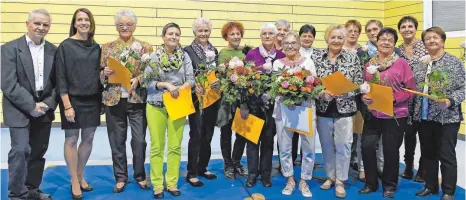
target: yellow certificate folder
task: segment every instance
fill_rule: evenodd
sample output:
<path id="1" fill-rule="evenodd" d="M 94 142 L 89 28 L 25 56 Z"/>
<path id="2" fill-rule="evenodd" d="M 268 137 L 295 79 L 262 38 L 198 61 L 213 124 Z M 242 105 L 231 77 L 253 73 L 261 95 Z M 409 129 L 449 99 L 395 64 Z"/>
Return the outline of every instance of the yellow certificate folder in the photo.
<path id="1" fill-rule="evenodd" d="M 338 71 L 322 79 L 322 82 L 325 87 L 327 91 L 334 95 L 342 95 L 350 92 L 355 90 L 359 88 L 359 86 L 355 84 L 346 78 L 341 72 Z"/>
<path id="2" fill-rule="evenodd" d="M 249 114 L 249 115 L 245 121 L 241 116 L 239 107 L 238 109 L 237 107 L 235 114 L 232 126 L 232 131 L 233 131 L 247 139 L 255 144 L 257 144 L 265 121 L 253 115 Z"/>
<path id="3" fill-rule="evenodd" d="M 312 108 L 300 106 L 296 106 L 295 109 L 291 110 L 286 106 L 280 103 L 282 117 L 282 121 L 284 128 L 290 131 L 309 136 L 313 136 L 312 118 L 313 120 L 312 112 Z"/>
<path id="4" fill-rule="evenodd" d="M 179 95 L 177 98 L 173 98 L 169 92 L 164 92 L 163 95 L 163 101 L 167 110 L 170 119 L 172 120 L 176 120 L 189 115 L 196 112 L 195 111 L 194 104 L 193 105 L 192 99 L 191 88 L 180 88 L 179 91 Z"/>
<path id="5" fill-rule="evenodd" d="M 207 75 L 208 81 L 208 83 L 203 87 L 205 88 L 204 95 L 202 99 L 201 98 L 198 94 L 197 96 L 200 103 L 202 100 L 203 109 L 204 109 L 212 105 L 216 102 L 221 98 L 221 92 L 210 88 L 210 84 L 216 81 L 216 77 L 215 72 L 209 72 L 208 77 Z"/>
<path id="6" fill-rule="evenodd" d="M 117 60 L 113 58 L 109 57 L 107 62 L 110 69 L 115 71 L 116 72 L 112 75 L 108 77 L 108 82 L 111 83 L 122 84 L 120 85 L 128 90 L 132 89 L 131 88 L 131 83 L 130 83 L 132 75 L 130 71 Z"/>
<path id="7" fill-rule="evenodd" d="M 370 87 L 371 89 L 369 93 L 367 95 L 372 98 L 373 103 L 371 105 L 367 105 L 369 109 L 378 111 L 390 116 L 394 116 L 394 112 L 393 101 L 394 101 L 393 94 L 393 89 L 390 87 L 380 85 L 376 84 L 370 83 Z"/>

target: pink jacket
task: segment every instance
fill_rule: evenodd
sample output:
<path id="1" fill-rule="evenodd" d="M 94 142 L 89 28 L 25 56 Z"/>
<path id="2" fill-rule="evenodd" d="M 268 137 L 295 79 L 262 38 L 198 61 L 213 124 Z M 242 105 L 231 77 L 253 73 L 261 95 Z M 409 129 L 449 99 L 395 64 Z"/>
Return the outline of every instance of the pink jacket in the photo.
<path id="1" fill-rule="evenodd" d="M 394 113 L 396 118 L 404 118 L 409 116 L 408 106 L 409 100 L 415 96 L 411 93 L 404 91 L 403 88 L 411 89 L 412 90 L 416 90 L 416 84 L 413 73 L 407 61 L 402 58 L 398 58 L 389 68 L 384 71 L 380 72 L 380 78 L 382 83 L 386 86 L 390 86 L 393 88 L 394 106 Z M 388 119 L 392 118 L 392 117 L 380 112 L 374 110 L 370 110 L 373 116 L 382 119 Z M 369 62 L 365 67 L 363 76 L 364 80 L 369 82 L 372 78 L 373 75 L 366 72 L 366 70 L 369 65 Z"/>

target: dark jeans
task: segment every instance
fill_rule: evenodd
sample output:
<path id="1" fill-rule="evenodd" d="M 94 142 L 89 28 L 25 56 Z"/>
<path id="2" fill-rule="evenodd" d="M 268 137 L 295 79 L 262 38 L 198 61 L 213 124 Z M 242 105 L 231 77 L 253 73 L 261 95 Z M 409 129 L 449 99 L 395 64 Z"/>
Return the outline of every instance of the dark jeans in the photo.
<path id="1" fill-rule="evenodd" d="M 273 147 L 274 143 L 274 137 L 276 133 L 276 130 L 274 118 L 272 116 L 272 110 L 270 110 L 266 114 L 261 111 L 257 111 L 250 113 L 260 118 L 265 119 L 265 123 L 260 135 L 259 139 L 258 144 L 254 144 L 254 143 L 248 140 L 247 143 L 247 159 L 249 176 L 256 177 L 260 175 L 263 177 L 270 177 L 272 168 Z"/>
<path id="2" fill-rule="evenodd" d="M 196 97 L 193 93 L 193 100 L 196 110 L 196 112 L 188 116 L 189 120 L 190 131 L 189 133 L 190 137 L 188 145 L 188 161 L 187 168 L 188 172 L 187 177 L 190 178 L 196 178 L 199 173 L 205 173 L 211 156 L 211 143 L 214 132 L 215 124 L 220 103 L 220 101 L 218 101 L 212 105 L 204 109 L 202 115 L 199 111 L 199 105 Z"/>
<path id="3" fill-rule="evenodd" d="M 146 103 L 128 103 L 126 98 L 121 98 L 118 104 L 113 106 L 106 106 L 106 117 L 108 137 L 112 153 L 112 156 L 114 175 L 116 182 L 127 182 L 128 180 L 127 160 L 126 151 L 126 145 L 128 124 L 128 120 L 131 128 L 131 144 L 133 159 L 134 179 L 139 182 L 144 181 L 146 177 L 144 164 L 145 160 L 145 155 L 147 144 L 145 139 L 146 135 L 147 122 L 146 117 Z"/>
<path id="4" fill-rule="evenodd" d="M 422 153 L 424 157 L 425 177 L 425 187 L 432 190 L 438 190 L 439 185 L 438 172 L 439 168 L 438 164 L 440 160 L 440 168 L 442 176 L 442 180 L 441 187 L 444 194 L 453 195 L 455 194 L 457 181 L 457 162 L 455 149 L 457 142 L 457 137 L 460 125 L 460 123 L 442 124 L 437 122 L 427 121 L 421 121 L 420 126 L 419 133 L 421 146 L 426 147 Z"/>
<path id="5" fill-rule="evenodd" d="M 223 160 L 224 158 L 225 166 L 223 167 L 236 167 L 240 165 L 240 161 L 243 154 L 246 143 L 247 140 L 243 137 L 237 134 L 236 135 L 236 139 L 234 143 L 233 150 L 232 152 L 232 143 L 231 143 L 233 131 L 232 133 L 232 124 L 233 118 L 228 124 L 220 128 L 221 129 L 220 144 Z"/>
<path id="6" fill-rule="evenodd" d="M 27 199 L 30 190 L 38 189 L 42 181 L 43 173 L 45 162 L 44 156 L 48 148 L 51 128 L 51 122 L 41 122 L 41 117 L 32 120 L 26 127 L 14 128 L 16 127 L 10 128 L 11 148 L 8 154 L 8 174 L 9 178 L 8 187 L 9 192 L 8 197 L 11 199 Z"/>
<path id="7" fill-rule="evenodd" d="M 399 149 L 403 140 L 403 135 L 407 126 L 407 118 L 387 119 L 380 119 L 368 114 L 365 120 L 362 137 L 362 152 L 366 178 L 366 186 L 372 189 L 378 189 L 378 179 L 377 158 L 376 154 L 377 146 L 381 136 L 383 145 L 384 163 L 382 177 L 383 190 L 395 191 L 398 183 L 399 165 Z"/>
<path id="8" fill-rule="evenodd" d="M 415 152 L 417 141 L 416 134 L 418 133 L 419 127 L 419 123 L 414 121 L 412 125 L 408 125 L 404 137 L 405 154 L 404 157 L 405 164 L 408 166 L 413 166 Z M 421 167 L 423 162 L 423 157 L 422 153 L 424 148 L 423 145 L 420 146 L 421 150 L 421 154 L 419 162 L 419 169 L 423 171 L 423 167 Z M 425 172 L 420 172 L 423 173 Z"/>

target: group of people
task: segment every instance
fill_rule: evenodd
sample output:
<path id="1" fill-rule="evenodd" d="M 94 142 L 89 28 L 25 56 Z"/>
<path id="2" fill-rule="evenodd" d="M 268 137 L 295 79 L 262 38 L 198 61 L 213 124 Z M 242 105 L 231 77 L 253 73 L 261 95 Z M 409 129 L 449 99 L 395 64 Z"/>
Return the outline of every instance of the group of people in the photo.
<path id="1" fill-rule="evenodd" d="M 181 47 L 180 42 L 181 28 L 175 23 L 168 23 L 162 30 L 163 43 L 154 50 L 149 42 L 136 39 L 133 34 L 137 26 L 137 16 L 130 10 L 121 10 L 115 16 L 115 26 L 119 36 L 115 41 L 100 45 L 94 40 L 96 27 L 92 13 L 87 8 L 79 8 L 73 15 L 68 38 L 57 47 L 44 39 L 51 27 L 51 16 L 45 9 L 32 10 L 26 23 L 28 32 L 19 38 L 3 45 L 1 49 L 1 60 L 4 122 L 10 129 L 11 149 L 8 155 L 9 199 L 51 199 L 50 195 L 43 193 L 39 188 L 45 163 L 44 155 L 47 149 L 55 108 L 60 107 L 61 125 L 65 132 L 64 155 L 71 179 L 72 199 L 82 199 L 83 193 L 94 190 L 84 179 L 84 169 L 91 153 L 94 134 L 100 123 L 100 114 L 105 113 L 108 136 L 112 154 L 115 182 L 114 193 L 122 193 L 129 182 L 126 148 L 128 121 L 131 128 L 131 145 L 133 157 L 134 179 L 141 189 L 150 190 L 144 165 L 147 144 L 145 140 L 147 126 L 150 133 L 150 175 L 154 198 L 163 198 L 165 190 L 175 197 L 182 193 L 177 187 L 181 156 L 181 142 L 186 121 L 185 117 L 174 120 L 169 117 L 163 98 L 164 92 L 177 99 L 180 89 L 191 88 L 196 111 L 189 116 L 188 172 L 186 181 L 195 188 L 205 185 L 198 176 L 211 180 L 218 177 L 207 169 L 211 154 L 211 143 L 215 126 L 220 127 L 220 142 L 224 165 L 224 177 L 234 179 L 238 176 L 247 177 L 245 187 L 255 187 L 259 177 L 264 187 L 271 187 L 272 160 L 275 134 L 277 137 L 281 174 L 288 179 L 282 193 L 290 196 L 296 188 L 293 169 L 297 155 L 299 138 L 301 138 L 301 178 L 298 188 L 304 197 L 312 197 L 307 181 L 311 180 L 315 161 L 315 135 L 319 134 L 327 180 L 319 187 L 326 191 L 335 186 L 335 197 L 346 198 L 345 185 L 353 159 L 360 178 L 366 185 L 358 192 L 364 194 L 375 192 L 379 187 L 378 179 L 382 179 L 383 197 L 393 198 L 397 188 L 399 168 L 399 150 L 404 138 L 406 171 L 400 176 L 412 179 L 416 133 L 419 133 L 422 154 L 416 180 L 425 182 L 425 186 L 415 195 L 426 196 L 439 193 L 438 163 L 441 162 L 443 199 L 453 199 L 457 180 L 456 147 L 457 135 L 462 117 L 460 105 L 465 99 L 465 70 L 462 62 L 454 56 L 444 51 L 446 35 L 440 27 L 432 27 L 424 30 L 420 39 L 416 38 L 418 21 L 410 16 L 402 17 L 397 26 L 404 42 L 397 48 L 398 34 L 394 28 L 384 28 L 379 20 L 368 20 L 363 31 L 360 21 L 352 20 L 343 25 L 329 25 L 323 36 L 328 47 L 320 49 L 312 47 L 316 36 L 316 29 L 311 25 L 303 25 L 297 33 L 293 32 L 288 21 L 280 20 L 275 23 L 265 23 L 260 29 L 261 45 L 251 50 L 240 45 L 245 32 L 242 23 L 236 21 L 226 22 L 221 31 L 222 36 L 228 43 L 227 47 L 219 51 L 208 41 L 213 27 L 207 18 L 196 19 L 192 28 L 194 36 L 191 46 Z M 201 65 L 211 58 L 218 64 L 227 62 L 234 56 L 259 66 L 271 65 L 273 73 L 288 69 L 300 68 L 309 70 L 314 77 L 323 78 L 338 71 L 355 84 L 361 85 L 361 89 L 338 96 L 326 90 L 313 99 L 303 102 L 301 106 L 312 107 L 312 135 L 296 134 L 283 126 L 280 105 L 282 98 L 277 97 L 273 106 L 267 106 L 271 96 L 267 94 L 233 105 L 222 99 L 200 111 L 196 95 L 205 91 L 195 80 Z M 258 144 L 254 143 L 237 134 L 232 146 L 232 122 L 237 107 L 244 118 L 251 114 L 265 120 Z M 393 87 L 394 117 L 368 108 L 373 102 L 368 92 L 367 82 L 373 82 L 375 76 L 380 78 L 378 84 Z M 150 56 L 150 65 L 142 60 L 129 57 L 125 62 L 132 73 L 130 89 L 108 81 L 116 74 L 108 65 L 109 58 L 121 58 L 129 49 Z M 448 80 L 443 89 L 445 98 L 436 101 L 409 93 L 405 89 L 429 93 L 428 75 L 437 70 L 447 73 Z M 369 40 L 363 47 L 358 44 L 358 38 L 364 30 Z M 167 170 L 163 175 L 165 143 L 168 143 Z M 246 145 L 247 171 L 240 163 Z M 219 80 L 211 83 L 212 90 L 219 87 Z M 362 134 L 357 132 L 355 127 L 362 127 Z"/>

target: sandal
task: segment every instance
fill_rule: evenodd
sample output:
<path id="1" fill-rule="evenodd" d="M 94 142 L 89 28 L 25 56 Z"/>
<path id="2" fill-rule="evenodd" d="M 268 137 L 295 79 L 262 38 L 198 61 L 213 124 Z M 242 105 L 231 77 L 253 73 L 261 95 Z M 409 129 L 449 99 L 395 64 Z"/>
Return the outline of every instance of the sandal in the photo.
<path id="1" fill-rule="evenodd" d="M 344 187 L 344 183 L 340 181 L 338 181 L 335 185 L 335 193 L 336 197 L 341 198 L 345 198 L 346 196 L 346 191 Z M 340 189 L 344 190 L 341 192 L 337 191 Z"/>
<path id="2" fill-rule="evenodd" d="M 328 190 L 335 184 L 334 180 L 330 179 L 328 179 L 319 187 L 323 190 Z"/>

